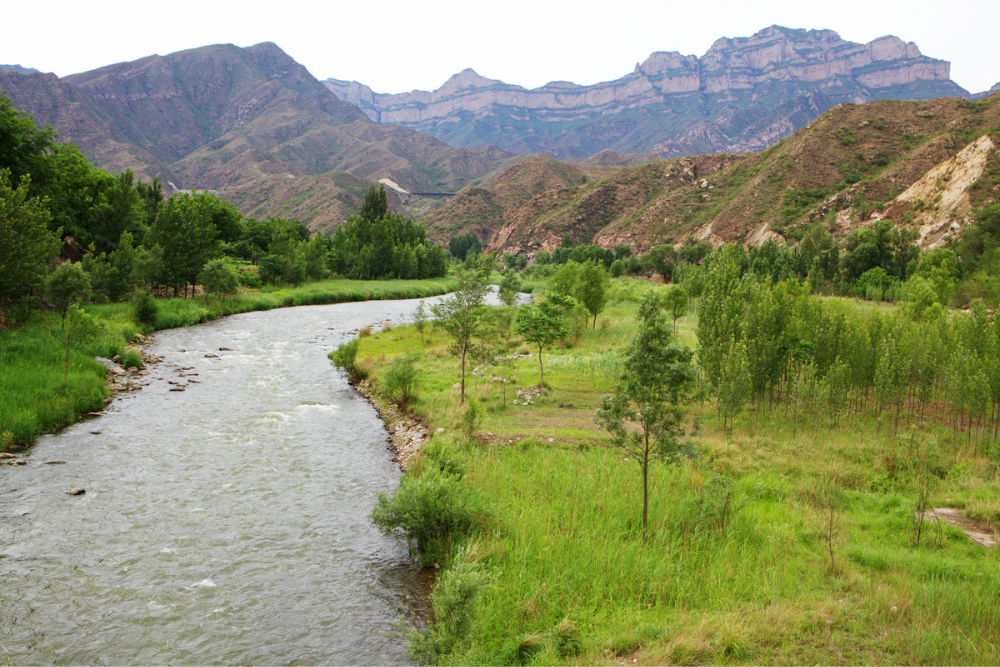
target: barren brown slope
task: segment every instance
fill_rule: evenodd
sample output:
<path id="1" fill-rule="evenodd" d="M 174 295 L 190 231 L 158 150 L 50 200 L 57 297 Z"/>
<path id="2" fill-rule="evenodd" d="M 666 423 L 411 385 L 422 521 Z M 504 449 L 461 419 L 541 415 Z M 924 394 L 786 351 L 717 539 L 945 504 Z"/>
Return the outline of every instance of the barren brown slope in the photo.
<path id="1" fill-rule="evenodd" d="M 3 75 L 15 106 L 54 126 L 65 139 L 76 142 L 97 165 L 117 171 L 125 168 L 173 182 L 178 189 L 216 189 L 247 213 L 294 215 L 318 229 L 338 223 L 357 208 L 369 183 L 385 176 L 412 191 L 456 191 L 494 168 L 510 155 L 493 147 L 459 149 L 414 131 L 372 123 L 352 105 L 341 101 L 277 46 L 266 42 L 247 48 L 217 45 L 123 63 L 72 76 L 33 81 L 30 90 L 19 80 Z M 83 126 L 68 122 L 65 102 L 76 103 L 88 122 Z M 64 100 L 47 101 L 58 93 Z"/>
<path id="2" fill-rule="evenodd" d="M 596 177 L 611 172 L 614 168 L 578 163 L 563 162 L 546 155 L 533 155 L 521 159 L 489 180 L 487 184 L 467 189 L 430 214 L 423 220 L 431 236 L 442 240 L 454 235 L 472 232 L 485 241 L 500 227 L 508 223 L 508 216 L 525 205 L 534 197 L 551 192 L 568 192 Z"/>
<path id="3" fill-rule="evenodd" d="M 568 233 L 579 243 L 592 242 L 607 247 L 624 240 L 640 251 L 658 243 L 676 243 L 691 235 L 714 242 L 758 240 L 777 234 L 795 242 L 810 223 L 823 220 L 838 235 L 882 217 L 919 229 L 946 216 L 959 230 L 972 207 L 999 197 L 1000 169 L 995 145 L 1000 145 L 1000 94 L 976 103 L 950 97 L 918 102 L 883 101 L 835 107 L 778 145 L 758 154 L 695 156 L 618 169 L 585 183 L 551 187 L 540 193 L 524 193 L 524 203 L 493 216 L 495 227 L 483 230 L 493 248 L 530 254 L 540 248 L 552 248 Z M 908 188 L 936 167 L 942 181 L 923 186 L 924 197 L 901 197 Z M 495 188 L 510 188 L 501 177 L 474 194 L 485 201 Z M 956 193 L 946 180 L 961 177 L 968 188 Z M 939 241 L 944 231 L 939 229 L 927 242 Z"/>

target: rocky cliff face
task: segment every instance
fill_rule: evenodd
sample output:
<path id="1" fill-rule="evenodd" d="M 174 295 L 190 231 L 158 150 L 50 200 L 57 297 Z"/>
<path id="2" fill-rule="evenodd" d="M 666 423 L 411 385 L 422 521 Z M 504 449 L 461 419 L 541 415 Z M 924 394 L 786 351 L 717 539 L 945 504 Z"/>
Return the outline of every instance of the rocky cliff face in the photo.
<path id="1" fill-rule="evenodd" d="M 943 96 L 963 96 L 967 93 L 950 79 L 950 63 L 922 56 L 916 45 L 888 35 L 866 44 L 849 43 L 830 30 L 794 30 L 772 25 L 749 38 L 720 39 L 701 57 L 659 51 L 637 65 L 633 72 L 617 80 L 586 86 L 556 81 L 531 90 L 483 77 L 468 69 L 452 77 L 439 90 L 382 95 L 359 83 L 329 79 L 324 82 L 338 97 L 357 106 L 373 121 L 423 130 L 455 146 L 494 144 L 515 152 L 544 152 L 562 158 L 585 158 L 604 150 L 631 153 L 654 152 L 664 157 L 702 153 L 759 150 L 797 130 L 824 111 L 842 102 L 859 103 L 877 99 L 924 99 Z"/>
<path id="2" fill-rule="evenodd" d="M 354 106 L 337 98 L 305 69 L 272 43 L 263 43 L 247 48 L 219 44 L 162 56 L 157 55 L 62 78 L 49 74 L 24 74 L 0 70 L 0 90 L 6 91 L 15 107 L 54 127 L 64 139 L 76 143 L 94 163 L 115 173 L 130 168 L 146 181 L 156 176 L 180 189 L 218 190 L 248 214 L 293 216 L 319 229 L 341 221 L 358 208 L 370 182 L 387 177 L 412 191 L 454 191 L 496 167 L 510 155 L 493 147 L 469 149 L 455 148 L 416 131 L 372 123 Z"/>

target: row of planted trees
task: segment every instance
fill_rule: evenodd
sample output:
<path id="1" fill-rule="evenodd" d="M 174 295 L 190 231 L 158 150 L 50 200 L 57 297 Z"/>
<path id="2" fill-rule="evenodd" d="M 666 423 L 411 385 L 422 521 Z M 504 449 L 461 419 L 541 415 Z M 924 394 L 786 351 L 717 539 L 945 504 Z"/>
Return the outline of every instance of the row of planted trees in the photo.
<path id="1" fill-rule="evenodd" d="M 755 417 L 778 410 L 795 417 L 804 410 L 833 427 L 860 410 L 875 415 L 885 427 L 895 430 L 906 417 L 946 419 L 957 439 L 978 452 L 996 439 L 1000 425 L 1000 327 L 980 301 L 974 301 L 968 312 L 938 312 L 934 318 L 906 306 L 892 312 L 875 309 L 868 311 L 853 304 L 821 299 L 796 279 L 778 282 L 741 267 L 739 247 L 724 246 L 712 256 L 699 306 L 699 365 L 706 381 L 713 387 L 720 421 L 729 428 L 742 409 L 749 407 Z"/>

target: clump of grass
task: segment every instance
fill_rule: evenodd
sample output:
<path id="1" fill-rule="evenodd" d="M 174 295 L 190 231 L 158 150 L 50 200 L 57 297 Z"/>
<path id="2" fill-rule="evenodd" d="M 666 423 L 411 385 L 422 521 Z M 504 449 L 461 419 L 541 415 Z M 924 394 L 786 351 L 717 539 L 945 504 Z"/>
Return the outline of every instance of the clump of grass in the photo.
<path id="1" fill-rule="evenodd" d="M 133 346 L 128 346 L 120 355 L 120 365 L 127 369 L 131 368 L 141 369 L 143 365 L 143 359 L 141 350 Z"/>
<path id="2" fill-rule="evenodd" d="M 581 648 L 580 634 L 576 625 L 566 616 L 556 627 L 554 633 L 556 651 L 560 657 L 565 658 L 574 657 L 580 654 Z"/>

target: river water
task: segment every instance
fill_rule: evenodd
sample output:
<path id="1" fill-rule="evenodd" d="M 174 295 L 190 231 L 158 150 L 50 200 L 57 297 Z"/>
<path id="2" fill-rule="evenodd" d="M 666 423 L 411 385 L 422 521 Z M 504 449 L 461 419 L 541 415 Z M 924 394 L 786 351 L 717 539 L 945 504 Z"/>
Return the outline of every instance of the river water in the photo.
<path id="1" fill-rule="evenodd" d="M 416 622 L 426 612 L 428 587 L 401 537 L 381 535 L 367 519 L 377 492 L 395 489 L 401 474 L 387 447 L 387 434 L 372 407 L 355 393 L 325 355 L 360 327 L 383 321 L 403 322 L 417 305 L 417 301 L 385 301 L 293 308 L 238 315 L 197 326 L 156 333 L 149 349 L 166 360 L 151 367 L 149 387 L 117 398 L 104 415 L 38 440 L 25 467 L 0 467 L 0 664 L 406 664 L 405 642 L 392 632 L 397 621 Z M 71 487 L 85 487 L 86 495 L 67 496 Z M 170 380 L 186 386 L 172 393 Z"/>

